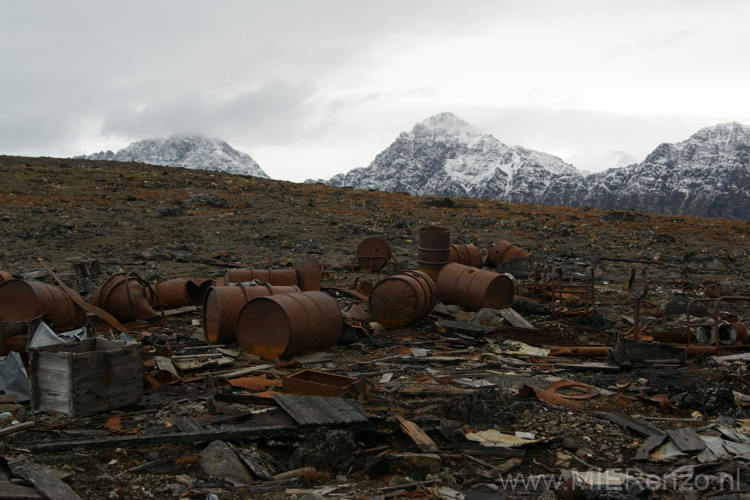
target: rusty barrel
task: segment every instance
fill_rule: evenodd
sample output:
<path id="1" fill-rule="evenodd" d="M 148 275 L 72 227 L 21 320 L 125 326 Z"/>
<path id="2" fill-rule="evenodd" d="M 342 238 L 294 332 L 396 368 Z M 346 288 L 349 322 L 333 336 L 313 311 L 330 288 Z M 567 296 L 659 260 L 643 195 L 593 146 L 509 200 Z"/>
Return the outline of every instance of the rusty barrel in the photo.
<path id="1" fill-rule="evenodd" d="M 481 251 L 475 245 L 471 244 L 468 245 L 460 243 L 450 244 L 450 262 L 457 263 L 477 268 L 482 268 L 482 260 Z"/>
<path id="2" fill-rule="evenodd" d="M 291 268 L 267 268 L 257 269 L 252 267 L 245 269 L 231 269 L 227 270 L 224 276 L 224 285 L 228 285 L 232 283 L 242 283 L 256 281 L 277 286 L 285 286 L 298 285 L 297 274 L 295 270 Z"/>
<path id="3" fill-rule="evenodd" d="M 161 306 L 165 309 L 173 309 L 192 305 L 197 306 L 202 305 L 207 289 L 213 285 L 213 281 L 205 279 L 177 278 L 156 283 L 154 287 L 156 294 L 151 300 L 152 306 L 157 307 L 161 300 Z"/>
<path id="4" fill-rule="evenodd" d="M 450 263 L 441 270 L 437 280 L 437 288 L 438 298 L 442 303 L 459 305 L 471 311 L 478 311 L 483 308 L 504 309 L 512 306 L 514 294 L 514 286 L 511 280 L 507 276 L 488 271 L 475 268 L 456 263 Z"/>
<path id="5" fill-rule="evenodd" d="M 379 270 L 388 265 L 392 257 L 392 250 L 389 243 L 382 237 L 371 236 L 366 238 L 361 241 L 356 250 L 356 259 L 360 269 L 366 269 L 371 272 Z"/>
<path id="6" fill-rule="evenodd" d="M 39 282 L 12 279 L 0 284 L 0 322 L 27 321 L 44 314 L 48 314 L 53 327 L 57 329 L 63 329 L 79 327 L 86 323 L 86 313 L 59 287 Z"/>
<path id="7" fill-rule="evenodd" d="M 242 308 L 238 316 L 236 330 L 238 343 L 243 351 L 257 355 L 268 360 L 272 360 L 306 351 L 334 346 L 343 331 L 343 320 L 341 312 L 335 300 L 324 292 L 311 291 L 260 297 L 250 300 Z"/>
<path id="8" fill-rule="evenodd" d="M 152 287 L 135 273 L 118 273 L 113 275 L 94 291 L 91 301 L 92 305 L 103 309 L 115 317 L 118 321 L 125 322 L 136 320 L 142 320 L 151 321 L 157 319 L 161 314 L 152 308 L 152 303 L 159 304 L 158 296 L 154 297 L 155 293 Z"/>
<path id="9" fill-rule="evenodd" d="M 370 292 L 368 303 L 370 311 L 378 323 L 389 328 L 400 328 L 418 322 L 427 316 L 434 308 L 437 298 L 437 290 L 433 279 L 425 273 L 420 271 L 402 271 L 388 276 L 377 283 Z"/>
<path id="10" fill-rule="evenodd" d="M 427 226 L 418 230 L 418 270 L 423 272 L 429 276 L 435 281 L 442 267 L 450 262 L 450 232 L 448 229 L 434 226 Z"/>
<path id="11" fill-rule="evenodd" d="M 296 286 L 248 285 L 239 284 L 230 286 L 213 286 L 209 287 L 204 297 L 203 306 L 203 322 L 204 336 L 207 342 L 217 343 L 232 342 L 236 340 L 235 330 L 238 315 L 243 305 L 253 298 L 278 294 L 298 292 L 301 290 Z"/>
<path id="12" fill-rule="evenodd" d="M 504 240 L 500 240 L 494 244 L 493 248 L 490 250 L 486 259 L 486 265 L 492 268 L 496 267 L 499 263 L 514 258 L 521 258 L 531 256 L 530 252 L 516 244 L 510 243 Z"/>
<path id="13" fill-rule="evenodd" d="M 9 281 L 14 279 L 13 276 L 9 273 L 4 271 L 0 271 L 0 284 L 5 283 L 3 282 Z"/>

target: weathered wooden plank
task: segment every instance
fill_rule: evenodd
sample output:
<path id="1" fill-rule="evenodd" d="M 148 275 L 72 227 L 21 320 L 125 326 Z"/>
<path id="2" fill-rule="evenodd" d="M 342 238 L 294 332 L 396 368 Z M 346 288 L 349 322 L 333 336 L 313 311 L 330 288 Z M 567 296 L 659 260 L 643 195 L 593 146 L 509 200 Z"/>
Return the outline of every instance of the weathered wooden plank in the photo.
<path id="1" fill-rule="evenodd" d="M 52 500 L 82 500 L 69 486 L 46 469 L 24 459 L 16 459 L 8 462 L 10 468 L 13 475 L 21 477 L 29 482 L 45 497 Z"/>
<path id="2" fill-rule="evenodd" d="M 680 450 L 687 453 L 700 451 L 706 448 L 706 444 L 693 428 L 689 427 L 667 430 L 667 434 L 672 441 L 677 445 Z"/>
<path id="3" fill-rule="evenodd" d="M 299 425 L 318 425 L 367 422 L 367 417 L 365 411 L 356 401 L 339 398 L 315 396 L 300 396 L 292 394 L 276 394 L 273 398 Z"/>
<path id="4" fill-rule="evenodd" d="M 400 416 L 396 417 L 403 432 L 407 434 L 422 452 L 429 453 L 438 453 L 439 449 L 437 445 L 417 424 L 406 419 Z"/>
<path id="5" fill-rule="evenodd" d="M 651 452 L 663 443 L 666 438 L 666 434 L 659 435 L 648 436 L 639 449 L 635 455 L 634 460 L 639 461 L 647 460 Z"/>
<path id="6" fill-rule="evenodd" d="M 618 425 L 628 428 L 645 436 L 655 436 L 664 435 L 665 433 L 659 429 L 644 421 L 615 412 L 609 412 L 603 411 L 594 413 L 596 416 L 607 420 Z"/>
<path id="7" fill-rule="evenodd" d="M 536 327 L 528 321 L 522 316 L 512 308 L 507 308 L 498 310 L 498 313 L 509 323 L 513 326 L 521 328 L 536 329 Z"/>
<path id="8" fill-rule="evenodd" d="M 193 443 L 205 441 L 220 440 L 245 439 L 266 436 L 294 434 L 300 431 L 297 425 L 281 424 L 279 425 L 255 426 L 239 426 L 208 431 L 183 433 L 127 436 L 116 437 L 107 439 L 94 439 L 55 441 L 26 446 L 33 453 L 45 453 L 67 451 L 75 449 L 104 449 L 131 446 L 146 445 L 154 445 L 170 443 Z"/>
<path id="9" fill-rule="evenodd" d="M 13 483 L 9 481 L 0 481 L 0 498 L 3 500 L 43 500 L 46 498 L 34 488 L 29 486 L 24 486 Z"/>
<path id="10" fill-rule="evenodd" d="M 36 421 L 27 421 L 25 422 L 13 425 L 10 425 L 0 429 L 0 436 L 8 435 L 26 429 L 36 426 Z"/>

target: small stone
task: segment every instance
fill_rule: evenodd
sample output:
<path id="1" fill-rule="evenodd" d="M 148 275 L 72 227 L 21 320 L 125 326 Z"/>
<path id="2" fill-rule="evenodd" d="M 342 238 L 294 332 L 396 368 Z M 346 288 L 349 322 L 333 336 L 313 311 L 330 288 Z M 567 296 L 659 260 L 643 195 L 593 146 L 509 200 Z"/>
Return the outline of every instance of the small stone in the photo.
<path id="1" fill-rule="evenodd" d="M 580 444 L 575 439 L 568 437 L 567 437 L 562 440 L 562 447 L 566 450 L 575 452 L 576 451 L 580 448 Z"/>

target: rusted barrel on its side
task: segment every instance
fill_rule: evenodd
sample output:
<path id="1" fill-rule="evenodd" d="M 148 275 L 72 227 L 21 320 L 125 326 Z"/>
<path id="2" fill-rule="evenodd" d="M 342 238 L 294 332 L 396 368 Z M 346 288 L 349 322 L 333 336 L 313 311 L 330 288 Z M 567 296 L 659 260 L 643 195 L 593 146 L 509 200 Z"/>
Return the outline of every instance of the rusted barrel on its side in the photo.
<path id="1" fill-rule="evenodd" d="M 335 300 L 324 292 L 313 291 L 276 295 L 256 298 L 246 303 L 238 315 L 236 328 L 238 344 L 244 352 L 252 353 L 268 360 L 272 360 L 310 350 L 325 348 L 335 345 L 343 330 L 343 320 L 341 312 Z"/>
<path id="2" fill-rule="evenodd" d="M 151 302 L 153 306 L 158 307 L 160 299 L 163 309 L 171 309 L 193 305 L 196 306 L 202 305 L 206 291 L 214 284 L 211 280 L 186 278 L 176 278 L 178 279 L 169 280 L 156 283 L 154 287 L 158 300 L 155 296 Z"/>
<path id="3" fill-rule="evenodd" d="M 450 232 L 448 229 L 434 226 L 427 226 L 418 230 L 418 270 L 423 272 L 435 280 L 439 273 L 441 268 L 450 262 Z"/>
<path id="4" fill-rule="evenodd" d="M 482 268 L 482 260 L 481 251 L 475 245 L 471 244 L 468 245 L 460 243 L 450 244 L 450 262 L 456 263 L 477 268 Z"/>
<path id="5" fill-rule="evenodd" d="M 249 268 L 247 269 L 228 269 L 224 276 L 224 285 L 228 285 L 232 283 L 241 283 L 255 281 L 266 283 L 277 286 L 285 286 L 298 285 L 297 274 L 295 270 L 291 268 L 267 268 L 263 269 Z"/>
<path id="6" fill-rule="evenodd" d="M 5 283 L 3 282 L 9 281 L 14 279 L 12 275 L 11 274 L 4 271 L 0 271 L 0 284 Z"/>
<path id="7" fill-rule="evenodd" d="M 483 308 L 504 309 L 512 306 L 514 294 L 514 285 L 508 276 L 455 263 L 444 266 L 438 277 L 437 284 L 438 299 L 444 304 L 456 304 L 473 311 L 478 311 Z"/>
<path id="8" fill-rule="evenodd" d="M 528 251 L 515 244 L 510 243 L 504 240 L 497 241 L 491 250 L 490 250 L 486 259 L 486 263 L 487 267 L 494 268 L 501 262 L 514 258 L 518 258 L 527 257 L 531 255 Z"/>
<path id="9" fill-rule="evenodd" d="M 161 316 L 152 306 L 152 303 L 159 304 L 159 300 L 155 295 L 153 288 L 148 283 L 135 273 L 130 273 L 118 273 L 110 277 L 99 287 L 95 291 L 91 300 L 92 305 L 103 309 L 115 317 L 118 321 L 125 322 L 137 320 L 153 321 Z"/>
<path id="10" fill-rule="evenodd" d="M 387 276 L 376 284 L 372 289 L 369 295 L 368 305 L 371 313 L 378 323 L 388 328 L 401 328 L 420 321 L 432 311 L 437 299 L 437 292 L 435 284 L 431 277 L 420 271 L 404 271 Z"/>
<path id="11" fill-rule="evenodd" d="M 204 297 L 203 308 L 203 323 L 204 335 L 207 342 L 218 343 L 231 342 L 236 340 L 236 326 L 238 314 L 244 305 L 253 298 L 278 294 L 300 292 L 299 287 L 293 286 L 250 285 L 239 284 L 231 286 L 213 286 L 209 287 Z"/>
<path id="12" fill-rule="evenodd" d="M 59 287 L 39 282 L 12 279 L 0 284 L 0 322 L 27 321 L 44 314 L 48 314 L 53 327 L 57 329 L 80 327 L 86 323 L 86 313 Z"/>

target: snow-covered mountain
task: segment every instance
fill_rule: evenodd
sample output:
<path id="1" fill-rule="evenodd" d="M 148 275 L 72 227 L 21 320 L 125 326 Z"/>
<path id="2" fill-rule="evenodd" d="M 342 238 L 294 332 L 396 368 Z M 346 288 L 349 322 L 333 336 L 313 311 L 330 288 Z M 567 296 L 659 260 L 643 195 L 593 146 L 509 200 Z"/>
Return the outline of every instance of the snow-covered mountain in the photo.
<path id="1" fill-rule="evenodd" d="M 248 154 L 236 150 L 224 141 L 197 135 L 175 135 L 166 139 L 160 138 L 147 139 L 135 142 L 117 152 L 107 151 L 79 157 L 84 159 L 147 163 L 155 165 L 174 166 L 197 169 L 228 172 L 233 174 L 248 175 L 258 177 L 268 178 L 268 176 Z"/>
<path id="2" fill-rule="evenodd" d="M 586 181 L 574 193 L 568 204 L 574 206 L 589 206 L 599 208 L 629 208 L 656 213 L 693 215 L 750 219 L 750 127 L 734 122 L 701 129 L 686 140 L 675 144 L 662 143 L 640 163 L 621 168 L 614 168 L 587 176 Z"/>
<path id="3" fill-rule="evenodd" d="M 489 134 L 484 134 L 451 113 L 441 113 L 418 124 L 409 132 L 404 132 L 368 166 L 334 176 L 325 183 L 334 186 L 349 186 L 359 189 L 376 189 L 393 192 L 403 191 L 418 195 L 461 196 L 516 202 L 612 209 L 633 209 L 655 213 L 744 218 L 750 220 L 750 127 L 737 123 L 723 124 L 700 130 L 687 140 L 677 144 L 662 144 L 641 163 L 590 174 L 579 171 L 556 156 L 516 146 L 507 146 Z"/>

